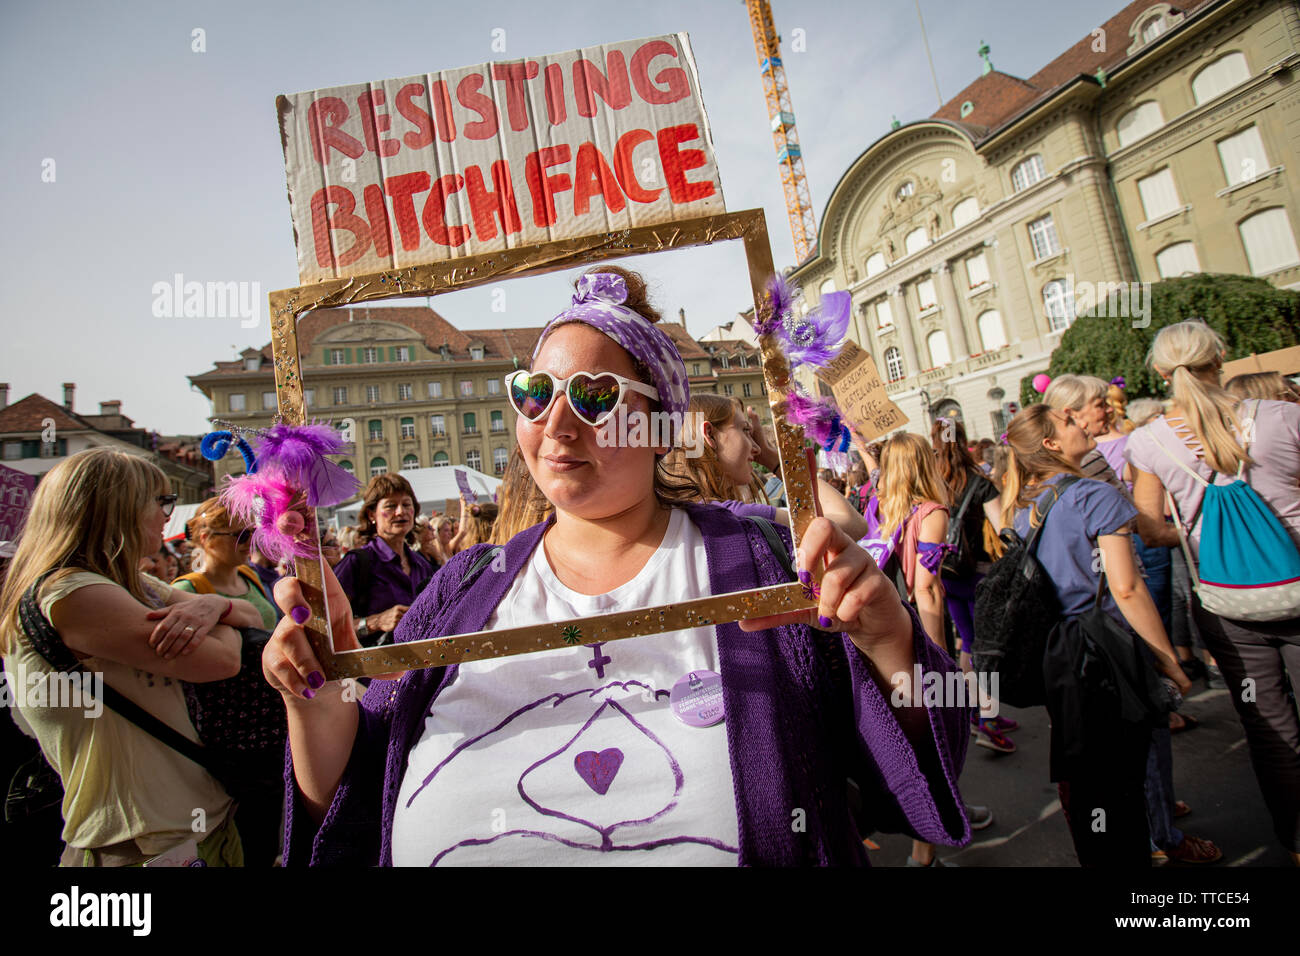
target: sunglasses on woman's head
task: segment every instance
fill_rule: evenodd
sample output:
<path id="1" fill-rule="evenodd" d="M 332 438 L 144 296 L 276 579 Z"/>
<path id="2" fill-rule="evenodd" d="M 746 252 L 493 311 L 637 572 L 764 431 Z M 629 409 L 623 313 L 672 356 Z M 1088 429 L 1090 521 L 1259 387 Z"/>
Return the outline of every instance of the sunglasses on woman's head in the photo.
<path id="1" fill-rule="evenodd" d="M 548 413 L 557 395 L 563 393 L 576 416 L 588 425 L 599 426 L 607 420 L 624 399 L 628 391 L 634 391 L 658 401 L 660 395 L 655 388 L 609 372 L 595 373 L 580 371 L 565 379 L 559 379 L 545 371 L 518 370 L 505 377 L 507 395 L 514 409 L 527 420 L 536 422 Z"/>

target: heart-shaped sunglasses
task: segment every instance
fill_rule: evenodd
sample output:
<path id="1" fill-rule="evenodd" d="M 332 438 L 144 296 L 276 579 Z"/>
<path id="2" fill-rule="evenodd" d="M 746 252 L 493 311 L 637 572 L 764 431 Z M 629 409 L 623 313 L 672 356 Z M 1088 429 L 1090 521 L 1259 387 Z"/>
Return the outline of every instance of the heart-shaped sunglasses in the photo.
<path id="1" fill-rule="evenodd" d="M 659 400 L 659 393 L 655 388 L 609 372 L 595 373 L 580 371 L 565 379 L 559 379 L 545 371 L 517 370 L 504 378 L 508 397 L 515 410 L 527 420 L 535 422 L 547 414 L 558 394 L 565 394 L 571 408 L 577 417 L 588 425 L 599 426 L 609 418 L 623 400 L 628 391 L 634 391 L 655 400 Z"/>

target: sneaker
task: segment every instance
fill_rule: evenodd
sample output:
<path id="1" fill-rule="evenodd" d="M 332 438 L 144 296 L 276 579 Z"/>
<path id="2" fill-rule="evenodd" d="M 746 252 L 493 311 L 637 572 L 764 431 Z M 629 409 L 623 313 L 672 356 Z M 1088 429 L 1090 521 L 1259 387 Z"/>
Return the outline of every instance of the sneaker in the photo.
<path id="1" fill-rule="evenodd" d="M 1201 838 L 1185 835 L 1182 843 L 1177 847 L 1166 852 L 1171 863 L 1188 864 L 1216 863 L 1223 858 L 1223 852 L 1211 841 Z"/>
<path id="2" fill-rule="evenodd" d="M 1226 689 L 1227 685 L 1224 679 L 1220 669 L 1217 665 L 1206 665 L 1206 680 L 1208 689 Z"/>
<path id="3" fill-rule="evenodd" d="M 1156 848 L 1151 851 L 1151 867 L 1157 867 L 1164 866 L 1169 863 L 1169 858 L 1166 851 Z"/>
<path id="4" fill-rule="evenodd" d="M 976 728 L 977 735 L 976 744 L 1001 753 L 1010 754 L 1016 751 L 1016 745 L 1012 741 L 996 728 L 992 720 L 981 720 Z"/>
<path id="5" fill-rule="evenodd" d="M 991 718 L 991 722 L 999 732 L 1005 734 L 1018 730 L 1020 726 L 1016 720 L 999 716 Z"/>
<path id="6" fill-rule="evenodd" d="M 935 868 L 933 867 L 958 868 L 956 863 L 946 862 L 935 856 L 929 864 L 922 864 L 917 861 L 909 854 L 906 864 L 907 867 L 926 867 Z"/>
<path id="7" fill-rule="evenodd" d="M 993 822 L 993 814 L 988 807 L 964 804 L 964 808 L 972 831 L 981 830 L 991 826 Z"/>

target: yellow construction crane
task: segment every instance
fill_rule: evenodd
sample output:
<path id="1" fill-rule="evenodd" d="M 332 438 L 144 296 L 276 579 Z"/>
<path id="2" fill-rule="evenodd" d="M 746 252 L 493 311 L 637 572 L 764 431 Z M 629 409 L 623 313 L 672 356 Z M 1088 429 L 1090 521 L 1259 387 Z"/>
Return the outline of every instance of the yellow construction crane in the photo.
<path id="1" fill-rule="evenodd" d="M 817 228 L 803 163 L 788 86 L 780 54 L 780 39 L 774 27 L 770 6 L 767 0 L 744 0 L 749 16 L 762 78 L 771 127 L 794 244 L 797 264 L 807 259 L 816 249 Z"/>

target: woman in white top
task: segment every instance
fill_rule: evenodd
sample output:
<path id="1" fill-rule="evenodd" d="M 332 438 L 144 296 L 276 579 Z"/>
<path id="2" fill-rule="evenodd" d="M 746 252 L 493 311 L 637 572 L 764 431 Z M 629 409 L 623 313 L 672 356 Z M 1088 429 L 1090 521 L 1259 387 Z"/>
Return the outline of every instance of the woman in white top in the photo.
<path id="1" fill-rule="evenodd" d="M 196 840 L 198 854 L 211 865 L 241 865 L 242 853 L 237 833 L 228 821 L 233 801 L 207 771 L 102 704 L 97 692 L 101 681 L 188 738 L 197 741 L 180 682 L 218 681 L 235 675 L 240 667 L 240 634 L 233 628 L 260 625 L 261 617 L 249 603 L 212 595 L 190 595 L 137 571 L 139 560 L 159 549 L 165 524 L 176 500 L 163 473 L 146 459 L 105 449 L 92 449 L 73 456 L 46 473 L 33 498 L 30 513 L 0 596 L 0 620 L 6 676 L 17 697 L 18 713 L 63 781 L 64 866 L 133 865 Z M 25 593 L 36 586 L 38 607 L 89 676 L 56 672 L 21 625 L 18 607 Z"/>
<path id="2" fill-rule="evenodd" d="M 1217 333 L 1201 322 L 1190 321 L 1163 328 L 1153 342 L 1147 362 L 1174 390 L 1169 412 L 1132 433 L 1125 453 L 1135 472 L 1133 495 L 1139 510 L 1153 519 L 1163 517 L 1166 489 L 1183 521 L 1194 520 L 1205 492 L 1191 472 L 1221 485 L 1231 482 L 1244 461 L 1244 478 L 1300 546 L 1300 406 L 1285 402 L 1251 400 L 1243 403 L 1218 385 L 1226 345 Z M 1300 673 L 1300 615 L 1287 621 L 1253 622 L 1230 620 L 1206 611 L 1194 596 L 1192 613 L 1226 680 L 1231 698 L 1245 729 L 1253 766 L 1280 841 L 1300 866 L 1300 721 L 1286 693 L 1288 671 L 1293 684 Z M 1200 535 L 1199 521 L 1186 530 L 1194 559 Z"/>

